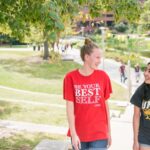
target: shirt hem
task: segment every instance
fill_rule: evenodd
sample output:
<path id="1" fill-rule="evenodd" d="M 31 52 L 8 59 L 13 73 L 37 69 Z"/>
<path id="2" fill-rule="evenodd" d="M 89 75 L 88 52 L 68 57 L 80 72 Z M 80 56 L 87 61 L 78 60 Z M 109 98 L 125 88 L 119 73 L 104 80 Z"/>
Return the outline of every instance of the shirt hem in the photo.
<path id="1" fill-rule="evenodd" d="M 89 142 L 99 140 L 103 140 L 108 139 L 107 135 L 106 137 L 97 137 L 85 139 L 84 138 L 82 139 L 81 137 L 80 141 L 83 142 Z M 66 136 L 70 137 L 72 136 L 68 135 Z"/>

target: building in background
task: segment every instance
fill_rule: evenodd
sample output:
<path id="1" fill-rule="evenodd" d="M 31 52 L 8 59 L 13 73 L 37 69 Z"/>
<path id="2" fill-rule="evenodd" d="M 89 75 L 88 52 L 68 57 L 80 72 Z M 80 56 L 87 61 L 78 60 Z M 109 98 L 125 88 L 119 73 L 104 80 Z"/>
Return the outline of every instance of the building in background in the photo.
<path id="1" fill-rule="evenodd" d="M 77 15 L 74 21 L 74 25 L 73 27 L 76 32 L 82 34 L 86 33 L 87 34 L 93 33 L 94 31 L 98 30 L 100 26 L 103 26 L 111 28 L 114 24 L 115 20 L 113 13 L 114 12 L 100 12 L 100 17 L 98 17 L 92 18 L 90 15 L 89 11 L 88 6 L 86 6 L 82 8 L 81 9 L 78 16 Z M 144 0 L 139 0 L 141 3 L 142 4 L 146 1 Z"/>

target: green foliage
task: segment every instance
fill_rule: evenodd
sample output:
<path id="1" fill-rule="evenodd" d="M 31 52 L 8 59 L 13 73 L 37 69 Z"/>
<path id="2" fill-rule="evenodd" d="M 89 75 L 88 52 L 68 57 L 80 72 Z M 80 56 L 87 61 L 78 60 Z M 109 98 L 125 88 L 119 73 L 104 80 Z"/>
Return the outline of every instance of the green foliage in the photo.
<path id="1" fill-rule="evenodd" d="M 115 61 L 120 61 L 121 62 L 122 61 L 127 64 L 128 60 L 132 61 L 131 62 L 131 66 L 134 67 L 137 63 L 137 61 L 140 65 L 141 66 L 145 66 L 145 64 L 142 59 L 141 59 L 139 54 L 133 53 L 129 53 L 131 54 L 127 53 L 113 51 L 109 51 L 107 48 L 106 57 L 113 59 L 117 60 Z"/>
<path id="2" fill-rule="evenodd" d="M 49 33 L 54 32 L 56 34 L 64 30 L 65 28 L 64 24 L 65 24 L 75 16 L 80 8 L 86 6 L 88 6 L 90 11 L 91 16 L 95 17 L 100 15 L 100 11 L 112 11 L 114 14 L 116 20 L 128 20 L 132 22 L 133 21 L 137 20 L 139 17 L 140 9 L 140 5 L 137 0 L 116 1 L 108 0 L 96 0 L 92 1 L 88 0 L 85 1 L 81 0 L 53 0 L 55 1 L 50 0 L 44 1 L 46 0 L 36 0 L 28 1 L 24 0 L 20 1 L 20 0 L 9 1 L 1 0 L 0 3 L 0 19 L 1 23 L 9 26 L 12 31 L 12 34 L 21 39 L 25 36 L 23 35 L 29 35 L 31 26 L 40 27 L 42 31 L 46 32 L 47 39 L 49 37 Z M 56 37 L 54 37 L 49 40 L 54 41 Z"/>
<path id="3" fill-rule="evenodd" d="M 145 12 L 141 14 L 140 21 L 141 25 L 140 23 L 139 28 L 141 32 L 148 31 L 150 30 L 150 9 L 149 11 L 145 11 Z"/>
<path id="4" fill-rule="evenodd" d="M 50 62 L 55 63 L 56 63 L 60 62 L 61 58 L 61 55 L 59 53 L 52 50 L 50 54 Z"/>
<path id="5" fill-rule="evenodd" d="M 57 37 L 57 34 L 63 30 L 64 30 L 64 26 L 61 18 L 61 12 L 60 10 L 62 9 L 59 9 L 56 1 L 48 1 L 42 5 L 41 11 L 42 13 L 41 20 L 39 20 L 39 23 L 44 24 L 44 29 L 43 29 L 46 34 L 45 35 L 46 37 L 45 38 L 52 42 L 56 41 Z"/>
<path id="6" fill-rule="evenodd" d="M 91 36 L 89 37 L 95 42 L 99 43 L 101 40 L 102 39 L 100 35 L 99 34 L 95 34 L 97 35 Z"/>
<path id="7" fill-rule="evenodd" d="M 100 16 L 100 13 L 98 12 L 102 11 L 106 12 L 108 11 L 112 11 L 114 15 L 114 17 L 117 22 L 125 20 L 131 22 L 133 22 L 138 21 L 138 20 L 140 16 L 141 10 L 141 6 L 139 1 L 135 0 L 123 0 L 125 1 L 118 0 L 120 1 L 116 0 L 95 0 L 93 1 L 87 1 L 87 5 L 90 7 L 90 11 L 91 15 L 95 17 L 96 16 Z"/>
<path id="8" fill-rule="evenodd" d="M 127 25 L 130 26 L 128 28 L 128 32 L 131 33 L 137 33 L 138 25 L 136 23 L 132 23 Z"/>
<path id="9" fill-rule="evenodd" d="M 141 9 L 142 9 L 139 1 L 135 0 L 129 0 L 121 1 L 117 1 L 115 0 L 111 6 L 112 8 L 113 11 L 114 9 L 114 14 L 117 21 L 122 20 L 128 20 L 130 22 L 134 22 L 138 21 L 139 17 L 140 17 Z M 113 0 L 110 0 L 110 4 L 112 1 Z"/>
<path id="10" fill-rule="evenodd" d="M 140 22 L 139 27 L 139 31 L 142 32 L 149 31 L 150 29 L 150 0 L 148 0 L 144 2 L 143 10 L 141 14 L 139 24 Z"/>
<path id="11" fill-rule="evenodd" d="M 127 31 L 128 27 L 128 25 L 122 22 L 118 23 L 120 24 L 116 24 L 114 28 L 119 32 L 122 32 L 123 33 Z"/>
<path id="12" fill-rule="evenodd" d="M 150 58 L 150 51 L 146 50 L 148 51 L 142 51 L 140 52 L 142 56 L 149 58 Z"/>
<path id="13" fill-rule="evenodd" d="M 12 31 L 12 35 L 13 35 L 21 40 L 23 40 L 24 36 L 26 35 L 30 36 L 31 28 L 31 27 L 38 28 L 38 30 L 42 30 L 39 32 L 44 32 L 44 37 L 41 38 L 47 39 L 53 42 L 58 38 L 59 33 L 65 29 L 64 24 L 64 19 L 66 15 L 68 19 L 72 17 L 77 9 L 77 1 L 67 0 L 63 1 L 57 0 L 52 1 L 50 0 L 47 1 L 43 0 L 35 1 L 37 0 L 29 1 L 24 0 L 20 1 L 18 0 L 10 1 L 12 2 L 2 0 L 0 3 L 0 19 L 1 23 L 9 26 Z M 55 33 L 55 36 L 50 36 L 51 32 Z"/>

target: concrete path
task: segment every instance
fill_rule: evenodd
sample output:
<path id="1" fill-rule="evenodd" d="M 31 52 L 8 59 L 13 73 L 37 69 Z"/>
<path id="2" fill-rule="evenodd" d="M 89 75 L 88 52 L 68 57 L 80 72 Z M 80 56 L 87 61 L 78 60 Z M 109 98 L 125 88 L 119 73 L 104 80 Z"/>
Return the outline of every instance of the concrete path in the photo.
<path id="1" fill-rule="evenodd" d="M 0 50 L 1 51 L 33 51 L 33 48 L 32 47 L 20 48 L 12 48 L 14 47 L 10 48 L 5 48 L 1 47 Z"/>
<path id="2" fill-rule="evenodd" d="M 14 129 L 18 131 L 22 131 L 35 132 L 41 132 L 45 133 L 58 134 L 65 135 L 67 132 L 67 128 L 58 126 L 47 125 L 41 124 L 30 123 L 24 122 L 15 121 L 7 120 L 0 120 L 0 128 L 4 128 L 4 127 L 9 129 L 13 129 L 14 131 Z"/>

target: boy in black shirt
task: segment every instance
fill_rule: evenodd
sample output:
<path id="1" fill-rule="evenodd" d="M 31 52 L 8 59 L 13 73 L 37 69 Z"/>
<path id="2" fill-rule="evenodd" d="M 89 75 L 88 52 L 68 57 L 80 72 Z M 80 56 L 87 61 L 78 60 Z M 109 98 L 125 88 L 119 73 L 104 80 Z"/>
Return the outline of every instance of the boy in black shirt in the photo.
<path id="1" fill-rule="evenodd" d="M 133 146 L 133 150 L 150 150 L 150 62 L 149 62 L 144 72 L 145 81 L 144 82 L 136 91 L 132 97 L 131 99 L 131 103 L 134 104 L 134 110 L 133 123 L 134 141 Z"/>

